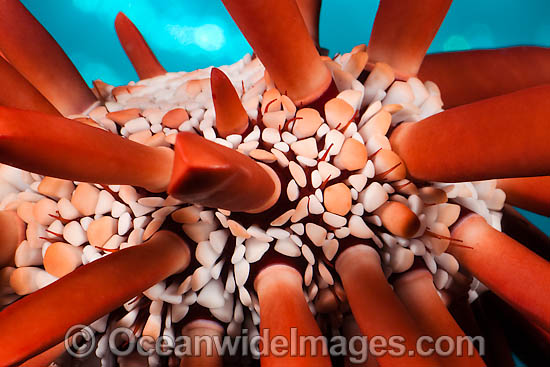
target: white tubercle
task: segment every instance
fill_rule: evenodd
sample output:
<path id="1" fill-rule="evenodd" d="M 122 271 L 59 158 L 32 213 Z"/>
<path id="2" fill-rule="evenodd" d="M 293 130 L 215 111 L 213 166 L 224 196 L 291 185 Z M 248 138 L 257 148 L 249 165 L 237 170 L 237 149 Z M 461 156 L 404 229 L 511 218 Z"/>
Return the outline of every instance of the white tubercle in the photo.
<path id="1" fill-rule="evenodd" d="M 298 257 L 301 255 L 301 251 L 299 247 L 289 238 L 285 238 L 287 239 L 278 239 L 274 247 L 274 250 L 286 256 L 293 257 Z"/>
<path id="2" fill-rule="evenodd" d="M 297 184 L 301 187 L 305 187 L 307 183 L 307 179 L 304 171 L 303 168 L 293 161 L 292 160 L 289 164 L 289 169 L 292 176 Z"/>
<path id="3" fill-rule="evenodd" d="M 306 234 L 313 244 L 319 247 L 322 246 L 325 239 L 327 235 L 327 231 L 325 228 L 318 225 L 314 223 L 307 223 L 305 226 L 305 230 Z"/>

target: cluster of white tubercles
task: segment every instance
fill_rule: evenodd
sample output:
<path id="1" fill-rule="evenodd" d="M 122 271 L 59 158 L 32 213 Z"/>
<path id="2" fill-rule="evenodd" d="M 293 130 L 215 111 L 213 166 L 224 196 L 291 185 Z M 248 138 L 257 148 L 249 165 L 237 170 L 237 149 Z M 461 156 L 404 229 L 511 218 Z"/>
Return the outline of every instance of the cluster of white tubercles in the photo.
<path id="1" fill-rule="evenodd" d="M 230 211 L 184 204 L 171 197 L 161 197 L 139 191 L 130 186 L 103 186 L 44 177 L 3 166 L 0 172 L 3 193 L 0 208 L 14 210 L 27 225 L 26 240 L 19 246 L 16 256 L 17 269 L 8 269 L 3 272 L 18 272 L 20 281 L 12 293 L 28 294 L 71 272 L 78 267 L 125 247 L 139 245 L 158 231 L 167 219 L 180 223 L 185 234 L 196 243 L 195 256 L 200 265 L 182 283 L 162 281 L 143 293 L 151 302 L 147 323 L 137 332 L 155 337 L 174 333 L 173 324 L 182 320 L 195 302 L 209 309 L 213 316 L 227 324 L 230 336 L 239 334 L 243 326 L 251 330 L 259 323 L 259 302 L 249 282 L 250 265 L 259 261 L 270 250 L 289 257 L 303 257 L 307 263 L 304 275 L 304 293 L 313 311 L 334 312 L 345 299 L 344 292 L 329 264 L 335 257 L 342 242 L 349 238 L 373 241 L 381 252 L 386 274 L 407 271 L 416 256 L 422 256 L 439 289 L 448 287 L 459 263 L 445 251 L 451 243 L 448 227 L 456 221 L 462 205 L 482 215 L 498 229 L 504 196 L 493 182 L 442 184 L 419 188 L 405 178 L 407 168 L 392 150 L 387 135 L 392 126 L 404 121 L 416 121 L 441 111 L 442 103 L 436 84 L 411 78 L 407 81 L 396 81 L 390 66 L 377 63 L 364 83 L 357 80 L 366 63 L 365 52 L 360 47 L 327 62 L 340 93 L 325 104 L 323 114 L 313 108 L 298 108 L 275 88 L 258 59 L 247 56 L 235 64 L 221 68 L 231 80 L 251 121 L 256 123 L 246 135 L 218 136 L 209 80 L 210 69 L 168 74 L 117 88 L 96 82 L 96 88 L 106 101 L 86 116 L 75 117 L 82 121 L 146 145 L 172 147 L 178 131 L 190 131 L 270 165 L 281 174 L 283 201 L 289 204 L 277 217 L 267 219 L 268 226 L 244 225 Z M 405 233 L 388 213 L 390 205 L 412 211 L 420 223 L 415 233 Z M 124 305 L 127 313 L 118 323 L 133 328 L 142 307 L 134 300 Z M 107 329 L 104 318 L 92 326 L 102 333 Z M 167 308 L 166 319 L 161 317 L 163 308 Z"/>

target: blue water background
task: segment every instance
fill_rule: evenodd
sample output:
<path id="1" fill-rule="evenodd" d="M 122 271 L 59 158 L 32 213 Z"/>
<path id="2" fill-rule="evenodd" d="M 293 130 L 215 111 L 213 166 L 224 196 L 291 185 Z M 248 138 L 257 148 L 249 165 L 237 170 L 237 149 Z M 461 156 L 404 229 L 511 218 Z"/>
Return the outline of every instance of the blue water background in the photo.
<path id="1" fill-rule="evenodd" d="M 21 0 L 50 32 L 65 50 L 89 84 L 93 79 L 101 79 L 113 85 L 125 84 L 138 78 L 117 40 L 113 25 L 116 14 L 121 10 L 137 25 L 163 65 L 168 71 L 190 70 L 235 62 L 251 49 L 234 24 L 219 0 L 166 0 L 162 1 L 146 0 Z M 529 45 L 550 46 L 550 2 L 546 0 L 456 0 L 452 5 L 429 51 L 434 52 L 502 47 L 525 44 Z M 358 43 L 367 43 L 378 4 L 377 0 L 325 0 L 322 9 L 320 32 L 321 44 L 332 52 L 347 52 Z M 550 235 L 550 219 L 523 211 L 526 216 Z"/>

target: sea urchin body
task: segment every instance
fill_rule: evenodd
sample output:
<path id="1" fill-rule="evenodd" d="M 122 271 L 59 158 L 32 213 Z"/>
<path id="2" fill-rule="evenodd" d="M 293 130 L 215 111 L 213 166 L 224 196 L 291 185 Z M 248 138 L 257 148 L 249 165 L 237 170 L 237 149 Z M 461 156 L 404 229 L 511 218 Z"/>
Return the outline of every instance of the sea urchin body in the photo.
<path id="1" fill-rule="evenodd" d="M 495 178 L 543 173 L 544 164 L 510 168 L 505 155 L 486 176 L 450 160 L 447 172 L 437 152 L 445 152 L 447 139 L 434 139 L 433 148 L 425 146 L 437 123 L 444 120 L 449 129 L 461 135 L 457 122 L 488 106 L 505 104 L 510 96 L 443 113 L 443 96 L 435 83 L 414 77 L 435 30 L 427 33 L 416 51 L 422 55 L 390 66 L 397 59 L 380 51 L 385 41 L 373 39 L 376 63 L 370 62 L 365 44 L 332 59 L 318 55 L 293 0 L 271 2 L 272 8 L 251 4 L 257 16 L 251 19 L 242 3 L 226 0 L 225 5 L 257 53 L 230 65 L 187 72 L 165 72 L 133 25 L 122 15 L 117 16 L 117 31 L 142 80 L 118 88 L 96 80 L 93 91 L 98 100 L 86 109 L 76 103 L 57 103 L 29 73 L 21 72 L 52 103 L 36 102 L 38 112 L 21 111 L 18 103 L 0 109 L 0 149 L 4 165 L 0 166 L 0 224 L 2 245 L 0 279 L 2 304 L 10 304 L 0 314 L 0 323 L 7 336 L 24 333 L 39 317 L 48 321 L 27 342 L 13 341 L 0 354 L 2 364 L 17 364 L 59 343 L 73 324 L 87 324 L 99 337 L 96 355 L 106 367 L 116 362 L 108 347 L 113 330 L 123 325 L 137 336 L 155 340 L 196 333 L 210 336 L 259 335 L 264 328 L 285 336 L 295 326 L 299 335 L 322 335 L 341 327 L 351 309 L 362 335 L 405 335 L 411 349 L 422 332 L 441 335 L 444 331 L 424 317 L 413 294 L 424 292 L 426 302 L 454 336 L 463 334 L 441 301 L 466 270 L 543 327 L 550 329 L 546 302 L 533 303 L 549 281 L 549 264 L 499 231 L 506 195 Z M 543 280 L 518 296 L 520 286 L 534 277 L 521 265 L 516 282 L 506 274 L 506 267 L 519 257 L 537 269 Z M 300 41 L 292 45 L 279 26 L 268 27 L 272 12 L 297 20 L 291 35 Z M 496 249 L 475 239 L 493 239 L 503 251 L 504 267 L 493 263 L 494 274 L 483 270 L 483 263 Z M 330 359 L 309 352 L 297 358 L 299 365 L 330 365 Z M 438 366 L 437 357 L 401 356 L 410 362 Z M 455 365 L 482 365 L 477 353 L 464 359 L 456 356 Z M 433 22 L 439 24 L 450 2 L 441 1 Z M 167 361 L 154 352 L 144 363 L 157 366 Z M 13 67 L 26 70 L 21 58 L 11 61 L 9 47 L 3 46 Z M 394 356 L 380 356 L 379 365 L 395 365 Z M 282 362 L 271 356 L 261 359 L 266 366 Z M 466 135 L 465 152 L 478 137 Z M 396 293 L 388 286 L 387 278 L 396 279 Z M 54 304 L 61 298 L 68 301 L 56 311 Z M 474 299 L 479 281 L 468 292 Z M 43 308 L 34 315 L 28 315 L 36 305 Z M 86 105 L 89 94 L 76 98 Z M 54 107 L 68 118 L 51 114 Z M 120 365 L 136 356 L 118 358 Z M 538 144 L 529 154 L 541 155 Z M 380 11 L 389 12 L 391 0 Z M 46 122 L 52 129 L 39 129 Z"/>

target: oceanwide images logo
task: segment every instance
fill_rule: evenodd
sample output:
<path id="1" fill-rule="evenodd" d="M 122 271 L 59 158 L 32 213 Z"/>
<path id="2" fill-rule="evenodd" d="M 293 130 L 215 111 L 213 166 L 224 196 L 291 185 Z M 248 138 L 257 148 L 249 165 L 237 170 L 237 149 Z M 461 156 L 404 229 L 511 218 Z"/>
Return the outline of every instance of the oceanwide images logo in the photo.
<path id="1" fill-rule="evenodd" d="M 424 357 L 435 355 L 444 357 L 452 355 L 465 356 L 474 356 L 477 350 L 480 355 L 485 354 L 485 339 L 480 336 L 473 337 L 461 336 L 456 337 L 442 336 L 435 339 L 430 336 L 421 336 L 412 344 L 408 343 L 403 336 L 396 335 L 388 337 L 378 336 L 369 337 L 357 336 L 349 338 L 338 336 L 331 337 L 298 335 L 298 328 L 290 328 L 290 337 L 279 335 L 271 335 L 270 329 L 262 329 L 262 334 L 249 335 L 245 328 L 242 335 L 236 337 L 222 336 L 180 336 L 176 338 L 164 335 L 155 339 L 148 335 L 136 337 L 133 330 L 121 327 L 111 330 L 108 337 L 97 340 L 95 333 L 89 326 L 75 325 L 66 332 L 65 347 L 70 355 L 77 358 L 86 358 L 97 350 L 102 354 L 108 351 L 115 356 L 127 356 L 134 352 L 147 357 L 154 353 L 160 356 L 167 356 L 174 354 L 179 358 L 187 356 L 213 356 L 217 355 L 238 356 L 250 356 L 257 358 L 264 356 L 282 357 L 311 355 L 315 356 L 348 357 L 351 363 L 364 363 L 370 356 L 377 357 L 388 355 L 393 357 L 408 356 L 419 356 Z M 413 350 L 407 347 L 413 345 Z"/>

